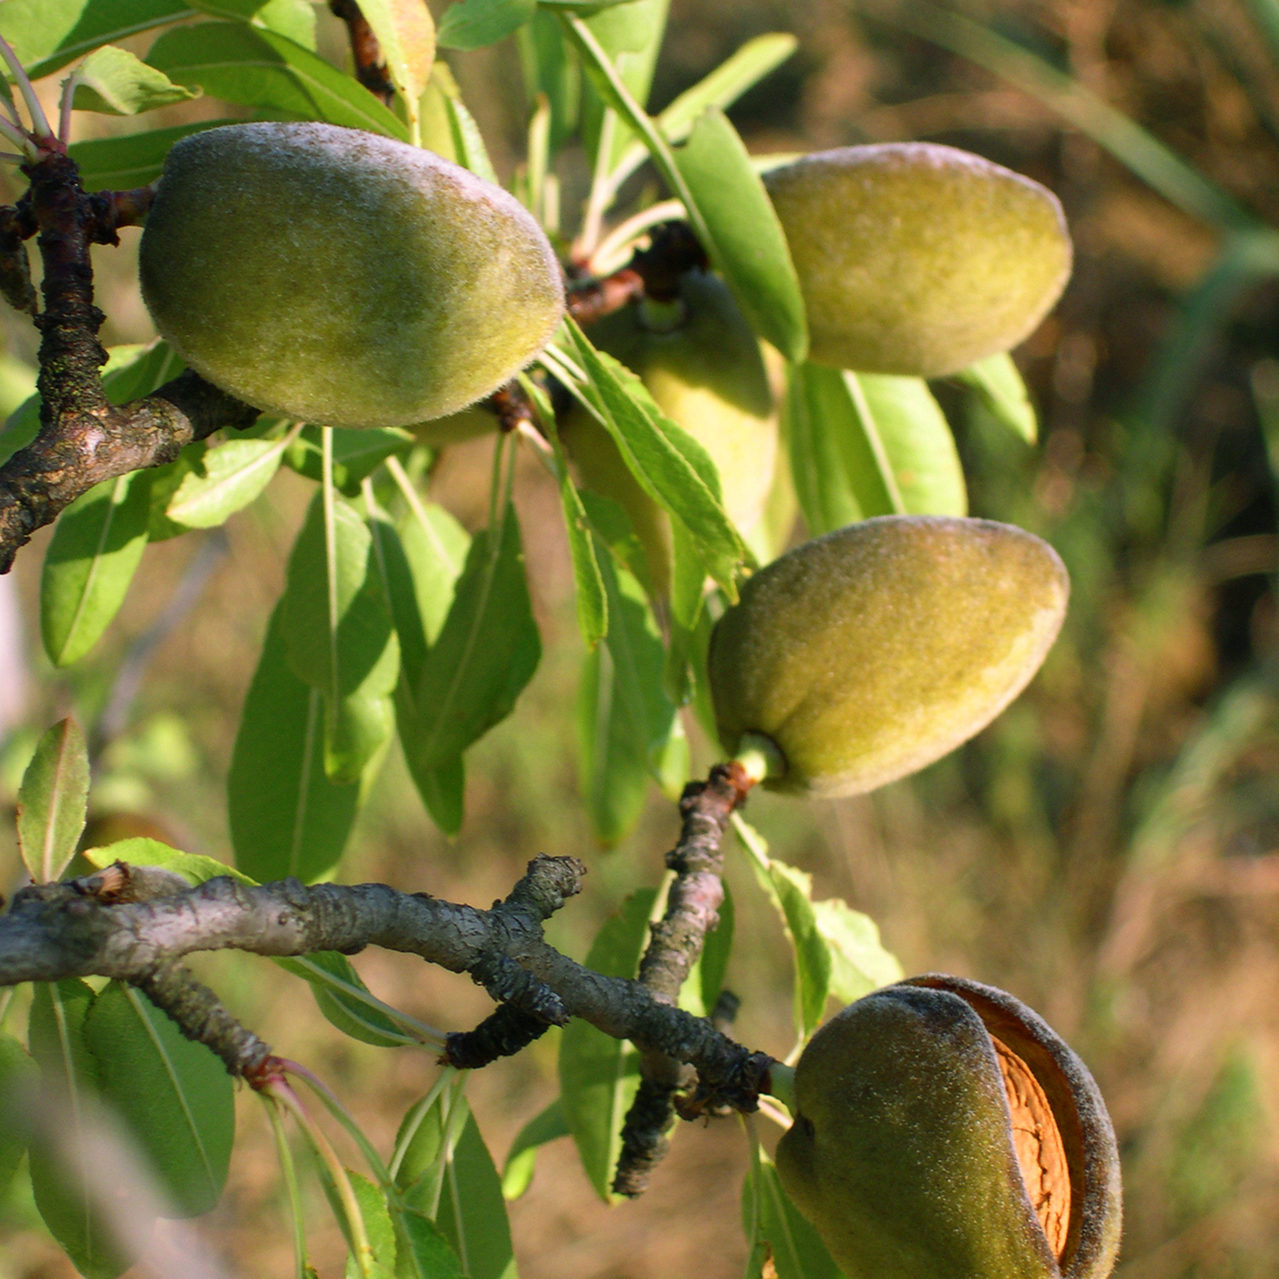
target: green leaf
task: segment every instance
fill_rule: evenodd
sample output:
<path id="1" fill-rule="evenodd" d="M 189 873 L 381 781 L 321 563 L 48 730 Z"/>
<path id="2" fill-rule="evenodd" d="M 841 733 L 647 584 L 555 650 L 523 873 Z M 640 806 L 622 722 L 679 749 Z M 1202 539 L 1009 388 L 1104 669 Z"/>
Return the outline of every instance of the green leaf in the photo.
<path id="1" fill-rule="evenodd" d="M 785 1193 L 773 1164 L 760 1156 L 753 1167 L 744 1192 L 743 1215 L 751 1243 L 766 1245 L 778 1279 L 841 1279 L 841 1272 L 830 1257 L 816 1229 L 805 1219 Z"/>
<path id="2" fill-rule="evenodd" d="M 49 883 L 59 879 L 74 855 L 85 825 L 89 782 L 89 760 L 83 736 L 75 722 L 68 717 L 45 731 L 26 770 L 18 794 L 17 835 L 24 866 L 35 883 Z"/>
<path id="3" fill-rule="evenodd" d="M 333 779 L 354 782 L 390 735 L 394 721 L 390 701 L 399 673 L 399 648 L 375 555 L 371 531 L 354 508 L 336 496 L 328 504 L 320 492 L 312 502 L 289 560 L 285 589 L 281 599 L 281 621 L 293 671 L 325 698 L 325 768 Z"/>
<path id="4" fill-rule="evenodd" d="M 69 506 L 58 519 L 45 556 L 41 581 L 41 628 L 45 651 L 56 666 L 66 666 L 82 658 L 97 642 L 122 605 L 130 583 L 146 547 L 150 502 L 150 476 L 145 472 L 136 472 L 98 484 Z"/>
<path id="5" fill-rule="evenodd" d="M 271 30 L 313 50 L 316 44 L 316 26 L 314 6 L 307 0 L 190 0 L 192 8 L 216 17 L 238 20 Z"/>
<path id="6" fill-rule="evenodd" d="M 372 30 L 392 82 L 403 97 L 413 102 L 420 98 L 429 79 L 436 49 L 436 31 L 434 22 L 424 0 L 360 0 L 360 11 Z"/>
<path id="7" fill-rule="evenodd" d="M 438 62 L 433 70 L 432 81 L 441 95 L 441 101 L 447 120 L 454 161 L 494 185 L 501 185 L 477 123 L 463 102 L 460 90 L 448 67 Z"/>
<path id="8" fill-rule="evenodd" d="M 712 239 L 704 246 L 754 329 L 793 362 L 804 360 L 809 345 L 804 300 L 782 227 L 764 187 L 737 132 L 720 109 L 713 106 L 698 119 L 685 146 L 674 152 L 674 159 L 697 204 Z"/>
<path id="9" fill-rule="evenodd" d="M 703 448 L 675 423 L 661 415 L 639 379 L 615 359 L 596 350 L 572 320 L 565 321 L 575 342 L 575 352 L 584 368 L 589 383 L 582 389 L 586 406 L 608 430 L 643 489 L 686 526 L 705 555 L 707 571 L 735 598 L 734 568 L 750 556 L 722 505 L 715 468 Z"/>
<path id="10" fill-rule="evenodd" d="M 176 28 L 162 35 L 151 48 L 146 60 L 177 83 L 197 85 L 207 93 L 222 100 L 255 108 L 259 115 L 275 114 L 283 118 L 314 119 L 407 140 L 406 126 L 370 92 L 304 47 L 273 32 L 235 23 L 208 22 Z"/>
<path id="11" fill-rule="evenodd" d="M 949 425 L 925 381 L 911 377 L 847 373 L 844 380 L 854 387 L 854 403 L 861 415 L 863 431 L 877 454 L 887 457 L 893 486 L 900 497 L 905 514 L 967 515 L 967 494 L 962 468 Z"/>
<path id="12" fill-rule="evenodd" d="M 701 1003 L 707 1015 L 711 1014 L 724 987 L 733 945 L 735 924 L 735 909 L 731 892 L 726 881 L 724 887 L 724 899 L 718 911 L 718 923 L 706 936 L 697 969 Z"/>
<path id="13" fill-rule="evenodd" d="M 96 1105 L 94 1078 L 95 1062 L 84 1041 L 84 1028 L 95 992 L 82 980 L 37 984 L 30 1012 L 28 1040 L 30 1052 L 41 1072 L 42 1096 L 30 1137 L 29 1166 L 35 1203 L 48 1229 L 85 1279 L 112 1279 L 129 1265 L 110 1223 L 116 1213 L 128 1213 L 132 1227 L 145 1231 L 148 1216 L 129 1178 L 108 1171 L 93 1150 L 101 1151 L 102 1120 Z"/>
<path id="14" fill-rule="evenodd" d="M 868 916 L 850 907 L 841 899 L 824 899 L 812 903 L 817 930 L 826 943 L 830 959 L 830 993 L 847 1005 L 872 991 L 900 980 L 905 975 L 896 957 L 884 948 L 875 922 Z"/>
<path id="15" fill-rule="evenodd" d="M 252 885 L 258 882 L 237 869 L 206 855 L 183 852 L 161 841 L 145 837 L 133 837 L 86 850 L 81 854 L 89 863 L 100 869 L 119 861 L 136 866 L 155 867 L 183 876 L 194 887 L 218 876 L 230 876 L 244 883 Z"/>
<path id="16" fill-rule="evenodd" d="M 362 1174 L 348 1169 L 346 1173 L 352 1189 L 367 1245 L 358 1255 L 353 1254 L 347 1258 L 346 1273 L 347 1279 L 392 1279 L 396 1272 L 397 1260 L 396 1232 L 390 1209 L 382 1189 Z"/>
<path id="17" fill-rule="evenodd" d="M 764 839 L 743 821 L 735 817 L 734 824 L 747 851 L 756 880 L 778 910 L 792 946 L 795 968 L 795 1022 L 798 1038 L 805 1042 L 822 1021 L 831 986 L 832 964 L 830 949 L 819 927 L 812 899 L 812 876 L 769 857 Z"/>
<path id="18" fill-rule="evenodd" d="M 758 36 L 746 42 L 697 84 L 679 95 L 656 118 L 656 123 L 669 142 L 679 142 L 688 135 L 697 119 L 710 108 L 725 109 L 793 54 L 798 44 L 796 37 L 790 34 L 772 33 Z"/>
<path id="19" fill-rule="evenodd" d="M 814 536 L 863 519 L 886 514 L 966 514 L 967 505 L 964 478 L 950 429 L 926 384 L 921 379 L 845 372 L 810 364 L 792 366 L 785 407 L 791 469 L 800 506 Z"/>
<path id="20" fill-rule="evenodd" d="M 970 387 L 1000 425 L 1005 426 L 1029 444 L 1036 443 L 1038 432 L 1037 414 L 1019 370 L 1011 355 L 1002 351 L 979 361 L 956 375 L 958 381 Z"/>
<path id="21" fill-rule="evenodd" d="M 117 43 L 135 34 L 190 16 L 190 7 L 183 0 L 56 0 L 6 0 L 0 8 L 0 33 L 11 45 L 32 80 L 41 79 L 99 47 Z"/>
<path id="22" fill-rule="evenodd" d="M 469 50 L 493 44 L 511 34 L 532 19 L 536 9 L 536 0 L 457 0 L 445 10 L 439 26 L 438 40 L 441 47 Z"/>
<path id="23" fill-rule="evenodd" d="M 34 1061 L 20 1042 L 9 1034 L 0 1031 L 0 1198 L 4 1195 L 27 1149 L 28 1135 L 27 1114 L 38 1085 L 39 1071 Z"/>
<path id="24" fill-rule="evenodd" d="M 412 719 L 409 733 L 400 732 L 412 769 L 434 769 L 451 764 L 477 739 L 509 714 L 541 658 L 540 638 L 529 598 L 517 517 L 509 505 L 500 517 L 499 527 L 482 530 L 472 543 L 449 613 L 412 689 Z"/>
<path id="25" fill-rule="evenodd" d="M 380 1002 L 371 993 L 347 958 L 336 952 L 316 952 L 302 957 L 276 959 L 279 966 L 308 982 L 319 1008 L 328 1021 L 349 1037 L 380 1047 L 401 1047 L 419 1042 L 384 1012 Z"/>
<path id="26" fill-rule="evenodd" d="M 226 118 L 209 121 L 205 120 L 136 133 L 121 137 L 81 140 L 70 145 L 69 154 L 78 166 L 83 186 L 87 191 L 124 190 L 147 185 L 159 176 L 166 157 L 175 142 L 188 135 L 232 122 Z"/>
<path id="27" fill-rule="evenodd" d="M 429 1218 L 414 1209 L 404 1209 L 397 1215 L 400 1228 L 397 1279 L 466 1279 L 456 1254 L 441 1232 Z"/>
<path id="28" fill-rule="evenodd" d="M 74 97 L 74 109 L 121 116 L 132 115 L 199 97 L 199 92 L 174 83 L 161 72 L 145 64 L 132 53 L 114 46 L 107 46 L 94 51 L 78 68 Z"/>
<path id="29" fill-rule="evenodd" d="M 211 528 L 222 524 L 235 512 L 250 504 L 267 486 L 278 469 L 288 441 L 286 436 L 278 439 L 232 439 L 204 453 L 199 469 L 190 471 L 181 481 L 164 508 L 168 519 L 189 528 Z"/>
<path id="30" fill-rule="evenodd" d="M 287 465 L 301 474 L 318 482 L 323 478 L 322 436 L 324 431 L 331 431 L 334 483 L 348 497 L 358 494 L 361 481 L 374 471 L 389 457 L 412 445 L 414 438 L 410 432 L 394 428 L 376 428 L 362 429 L 307 426 L 291 441 L 285 458 Z"/>
<path id="31" fill-rule="evenodd" d="M 113 1107 L 167 1194 L 167 1206 L 179 1216 L 194 1216 L 208 1211 L 217 1203 L 226 1178 L 235 1129 L 233 1081 L 222 1063 L 208 1048 L 185 1038 L 175 1024 L 135 989 L 113 981 L 97 995 L 84 1023 L 85 1043 L 96 1064 L 96 1074 L 101 1094 Z"/>
<path id="32" fill-rule="evenodd" d="M 505 1204 L 498 1173 L 460 1088 L 442 1089 L 431 1106 L 414 1108 L 397 1138 L 397 1151 L 403 1152 L 394 1177 L 407 1205 L 433 1221 L 455 1252 L 468 1279 L 515 1279 L 516 1271 Z"/>
<path id="33" fill-rule="evenodd" d="M 502 1172 L 502 1186 L 504 1197 L 508 1200 L 517 1199 L 525 1193 L 532 1180 L 537 1152 L 545 1144 L 570 1135 L 562 1101 L 559 1097 L 526 1123 L 516 1136 L 508 1152 L 506 1162 Z"/>
<path id="34" fill-rule="evenodd" d="M 594 649 L 607 632 L 609 619 L 606 589 L 590 532 L 587 512 L 572 476 L 560 439 L 549 397 L 530 381 L 525 382 L 541 419 L 548 424 L 548 435 L 554 454 L 559 481 L 561 502 L 574 572 L 576 610 L 579 629 L 589 649 Z"/>
<path id="35" fill-rule="evenodd" d="M 661 632 L 643 589 L 632 575 L 604 560 L 601 565 L 612 623 L 603 650 L 590 654 L 584 664 L 578 704 L 578 738 L 582 787 L 595 831 L 604 844 L 612 844 L 624 837 L 639 817 L 657 766 L 678 727 L 677 709 L 662 691 L 662 675 L 666 658 Z"/>
<path id="36" fill-rule="evenodd" d="M 429 648 L 438 636 L 453 601 L 456 584 L 465 564 L 470 536 L 442 506 L 418 501 L 416 495 L 399 532 L 383 518 L 374 518 L 370 526 L 401 650 L 401 672 L 394 699 L 397 725 L 402 743 L 410 741 L 415 730 L 416 718 L 413 690 L 426 662 Z M 461 756 L 436 767 L 419 767 L 408 749 L 404 753 L 413 781 L 434 821 L 447 835 L 459 832 L 464 816 L 465 771 Z"/>
<path id="37" fill-rule="evenodd" d="M 294 875 L 307 881 L 321 878 L 338 862 L 351 830 L 359 803 L 359 786 L 332 782 L 324 770 L 324 708 L 322 695 L 297 677 L 288 661 L 278 605 L 269 623 L 256 672 L 249 687 L 228 774 L 228 811 L 231 837 L 238 867 L 261 883 Z"/>
<path id="38" fill-rule="evenodd" d="M 638 1054 L 630 1044 L 607 1035 L 581 1019 L 574 1019 L 563 1029 L 559 1057 L 559 1076 L 565 1117 L 589 1181 L 604 1202 L 616 1200 L 610 1187 L 621 1148 L 620 1136 L 624 1119 L 638 1087 Z M 606 920 L 589 951 L 585 966 L 605 976 L 633 978 L 649 936 L 649 920 L 656 894 L 646 888 L 628 896 L 619 911 Z"/>

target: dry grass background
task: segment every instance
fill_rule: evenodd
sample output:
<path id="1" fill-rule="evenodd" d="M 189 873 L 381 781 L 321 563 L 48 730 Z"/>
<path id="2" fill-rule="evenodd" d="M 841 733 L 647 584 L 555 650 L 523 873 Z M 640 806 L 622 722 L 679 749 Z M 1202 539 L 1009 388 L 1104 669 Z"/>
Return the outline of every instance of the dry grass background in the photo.
<path id="1" fill-rule="evenodd" d="M 1124 1151 L 1128 1222 L 1120 1279 L 1265 1279 L 1279 1257 L 1279 821 L 1275 493 L 1256 404 L 1274 391 L 1279 285 L 1263 282 L 1240 297 L 1181 371 L 1184 394 L 1160 417 L 1148 410 L 1161 345 L 1182 298 L 1211 261 L 1217 235 L 1139 182 L 1120 162 L 1001 77 L 893 27 L 908 0 L 874 0 L 874 19 L 843 2 L 677 0 L 655 97 L 659 105 L 755 32 L 795 30 L 801 51 L 734 114 L 754 150 L 804 149 L 913 136 L 964 145 L 1041 179 L 1063 198 L 1078 246 L 1077 273 L 1059 309 L 1018 355 L 1042 409 L 1040 447 L 1012 451 L 977 414 L 957 414 L 977 514 L 1024 523 L 1058 545 L 1076 582 L 1070 622 L 1041 677 L 996 726 L 951 759 L 871 798 L 808 806 L 759 797 L 748 812 L 783 856 L 874 917 L 909 972 L 944 968 L 1005 986 L 1045 1014 L 1090 1062 L 1109 1101 Z M 471 760 L 467 832 L 449 844 L 430 828 L 393 760 L 359 826 L 347 879 L 375 878 L 476 903 L 501 895 L 534 852 L 579 853 L 593 865 L 588 891 L 554 925 L 562 945 L 580 955 L 601 920 L 633 885 L 653 883 L 675 831 L 674 808 L 656 799 L 637 832 L 615 851 L 596 850 L 576 803 L 570 704 L 578 650 L 555 496 L 530 468 L 518 491 L 547 657 L 515 718 L 484 740 Z M 1279 224 L 1279 82 L 1245 0 L 967 1 L 964 10 L 1028 43 L 1159 136 L 1261 217 Z M 146 813 L 190 850 L 229 855 L 220 798 L 238 709 L 305 493 L 286 481 L 232 524 L 196 607 L 156 650 L 120 733 L 103 754 L 97 806 Z M 546 1149 L 530 1192 L 511 1209 L 525 1279 L 736 1276 L 744 1263 L 738 1205 L 748 1146 L 737 1120 L 685 1130 L 647 1198 L 612 1209 L 596 1202 L 564 1143 Z M 257 965 L 225 957 L 209 964 L 237 1011 L 289 1056 L 306 1061 L 340 1089 L 381 1144 L 435 1073 L 426 1054 L 380 1052 L 336 1037 L 296 988 Z M 200 551 L 189 537 L 153 548 L 123 616 L 83 671 L 52 674 L 29 639 L 31 725 L 75 707 L 89 717 Z M 241 1275 L 285 1274 L 289 1259 L 267 1127 L 248 1097 L 226 1202 L 194 1230 Z M 789 974 L 775 922 L 734 869 L 741 940 L 729 979 L 746 1000 L 738 1028 L 743 1040 L 779 1052 L 789 1046 Z M 515 1132 L 555 1091 L 551 1042 L 473 1078 L 473 1107 L 499 1161 Z M 373 988 L 434 1024 L 457 1028 L 484 1014 L 484 998 L 467 982 L 373 953 L 358 963 Z M 463 518 L 482 519 L 487 459 L 482 445 L 459 448 L 437 474 L 438 491 Z M 491 138 L 519 138 L 511 108 L 485 96 L 511 69 L 496 53 L 458 67 Z M 0 1274 L 33 1279 L 70 1273 L 34 1235 L 0 1225 Z M 138 337 L 145 322 L 128 281 L 127 250 L 102 260 L 116 338 Z M 40 546 L 19 559 L 17 591 L 33 617 Z M 316 1206 L 321 1274 L 338 1273 L 336 1236 Z"/>

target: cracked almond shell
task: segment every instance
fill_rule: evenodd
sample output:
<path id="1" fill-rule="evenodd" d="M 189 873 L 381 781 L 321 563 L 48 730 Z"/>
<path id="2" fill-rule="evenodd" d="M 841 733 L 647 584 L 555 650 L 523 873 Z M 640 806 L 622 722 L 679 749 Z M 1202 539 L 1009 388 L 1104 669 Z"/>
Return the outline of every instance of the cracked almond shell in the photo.
<path id="1" fill-rule="evenodd" d="M 561 272 L 550 244 L 532 216 L 508 193 L 430 152 L 380 136 L 327 124 L 266 122 L 218 127 L 183 138 L 171 149 L 141 238 L 139 267 L 143 297 L 162 336 L 207 380 L 258 409 L 328 425 L 352 427 L 407 426 L 460 409 L 496 389 L 542 350 L 564 309 Z"/>
<path id="2" fill-rule="evenodd" d="M 712 632 L 708 656 L 709 683 L 720 739 L 731 756 L 762 746 L 774 762 L 764 783 L 776 789 L 834 796 L 865 792 L 930 764 L 980 730 L 1019 693 L 1041 664 L 1063 621 L 1069 589 L 1066 571 L 1051 546 L 1019 528 L 986 520 L 927 516 L 887 516 L 860 522 L 803 544 L 777 559 L 746 582 L 738 603 L 726 610 Z"/>
<path id="3" fill-rule="evenodd" d="M 850 1005 L 817 1032 L 799 1059 L 794 1078 L 795 1120 L 776 1150 L 777 1170 L 787 1193 L 818 1229 L 833 1257 L 850 1279 L 1106 1279 L 1116 1262 L 1122 1216 L 1119 1161 L 1115 1136 L 1099 1090 L 1083 1062 L 1036 1014 L 1005 991 L 945 974 L 930 974 L 884 988 Z"/>
<path id="4" fill-rule="evenodd" d="M 785 233 L 799 279 L 810 328 L 812 361 L 858 371 L 935 377 L 953 373 L 982 358 L 1012 348 L 1030 334 L 1058 298 L 1069 275 L 1073 249 L 1058 200 L 1042 185 L 971 153 L 937 144 L 915 142 L 856 146 L 815 153 L 765 174 L 764 181 Z"/>

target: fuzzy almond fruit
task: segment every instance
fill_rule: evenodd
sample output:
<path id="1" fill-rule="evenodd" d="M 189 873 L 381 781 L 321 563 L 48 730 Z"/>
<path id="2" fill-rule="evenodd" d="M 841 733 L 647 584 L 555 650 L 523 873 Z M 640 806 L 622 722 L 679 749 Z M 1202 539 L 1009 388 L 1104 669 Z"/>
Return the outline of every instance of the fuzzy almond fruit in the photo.
<path id="1" fill-rule="evenodd" d="M 563 310 L 562 275 L 553 251 L 537 223 L 510 194 L 432 153 L 377 135 L 326 124 L 266 122 L 218 127 L 181 139 L 169 153 L 139 246 L 142 295 L 162 336 L 207 380 L 256 408 L 327 425 L 351 427 L 406 426 L 452 412 L 488 394 L 536 356 L 557 326 Z"/>
<path id="2" fill-rule="evenodd" d="M 763 179 L 786 236 L 799 278 L 810 328 L 810 358 L 819 363 L 867 372 L 936 377 L 953 373 L 984 357 L 1012 348 L 1029 335 L 1056 301 L 1069 277 L 1073 250 L 1060 205 L 1053 194 L 1034 181 L 973 154 L 943 145 L 917 142 L 856 146 L 815 153 L 767 173 Z"/>
<path id="3" fill-rule="evenodd" d="M 766 763 L 765 785 L 782 790 L 832 796 L 862 793 L 928 765 L 979 731 L 1017 695 L 1037 670 L 1060 628 L 1069 596 L 1068 576 L 1057 554 L 1043 540 L 1012 526 L 984 520 L 929 516 L 883 516 L 851 525 L 792 549 L 748 580 L 737 603 L 725 611 L 712 632 L 708 657 L 709 683 L 721 742 L 737 758 L 758 752 Z"/>
<path id="4" fill-rule="evenodd" d="M 774 481 L 778 446 L 778 429 L 773 396 L 759 343 L 724 282 L 710 272 L 690 271 L 680 277 L 678 299 L 669 306 L 632 305 L 591 326 L 591 342 L 637 373 L 659 409 L 699 443 L 716 466 L 726 512 L 741 532 L 748 534 L 760 518 Z M 575 409 L 564 422 L 563 442 L 584 484 L 623 506 L 644 548 L 650 575 L 658 594 L 665 594 L 670 579 L 671 535 L 668 517 L 633 476 L 609 433 L 584 411 Z"/>
<path id="5" fill-rule="evenodd" d="M 1106 1279 L 1116 1262 L 1121 1222 L 1120 1173 L 1116 1139 L 1099 1090 L 1083 1062 L 1036 1014 L 1005 991 L 945 974 L 929 974 L 884 988 L 850 1005 L 817 1032 L 801 1055 L 793 1079 L 795 1121 L 778 1145 L 775 1164 L 786 1192 L 816 1228 L 848 1279 Z"/>

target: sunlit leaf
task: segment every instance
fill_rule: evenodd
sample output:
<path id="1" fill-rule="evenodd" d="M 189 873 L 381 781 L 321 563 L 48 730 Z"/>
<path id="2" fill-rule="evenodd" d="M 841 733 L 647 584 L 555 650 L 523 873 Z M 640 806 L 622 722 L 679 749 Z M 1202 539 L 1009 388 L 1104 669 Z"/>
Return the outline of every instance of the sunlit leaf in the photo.
<path id="1" fill-rule="evenodd" d="M 41 631 L 46 652 L 55 665 L 66 666 L 77 661 L 90 651 L 119 611 L 146 546 L 150 504 L 148 472 L 135 472 L 99 483 L 70 505 L 58 519 L 45 556 L 41 581 Z"/>
<path id="2" fill-rule="evenodd" d="M 41 884 L 57 880 L 70 862 L 85 825 L 89 779 L 89 760 L 83 736 L 75 722 L 67 717 L 44 733 L 24 774 L 18 797 L 17 832 L 22 859 L 32 880 Z"/>
<path id="3" fill-rule="evenodd" d="M 77 69 L 74 102 L 75 109 L 125 116 L 187 101 L 198 96 L 198 91 L 173 83 L 163 73 L 144 63 L 129 51 L 113 46 L 107 46 L 94 51 Z"/>
<path id="4" fill-rule="evenodd" d="M 0 7 L 0 33 L 14 49 L 31 79 L 42 78 L 99 47 L 120 42 L 130 36 L 189 16 L 191 10 L 185 0 L 108 0 L 6 0 Z"/>
<path id="5" fill-rule="evenodd" d="M 710 108 L 697 120 L 685 145 L 674 153 L 675 161 L 696 201 L 711 238 L 705 248 L 755 330 L 793 362 L 804 360 L 808 345 L 807 319 L 797 276 L 782 228 L 762 183 L 737 132 L 718 108 Z"/>
<path id="6" fill-rule="evenodd" d="M 251 503 L 267 486 L 279 467 L 287 441 L 286 436 L 278 439 L 232 439 L 206 452 L 198 469 L 186 474 L 166 504 L 165 513 L 168 519 L 190 528 L 209 528 L 223 524 L 230 515 Z"/>
<path id="7" fill-rule="evenodd" d="M 261 115 L 277 114 L 284 118 L 315 119 L 406 140 L 407 131 L 403 123 L 368 90 L 306 48 L 274 32 L 237 23 L 207 22 L 176 28 L 163 34 L 152 47 L 145 60 L 177 83 L 200 86 L 204 92 L 225 101 L 252 107 Z"/>

